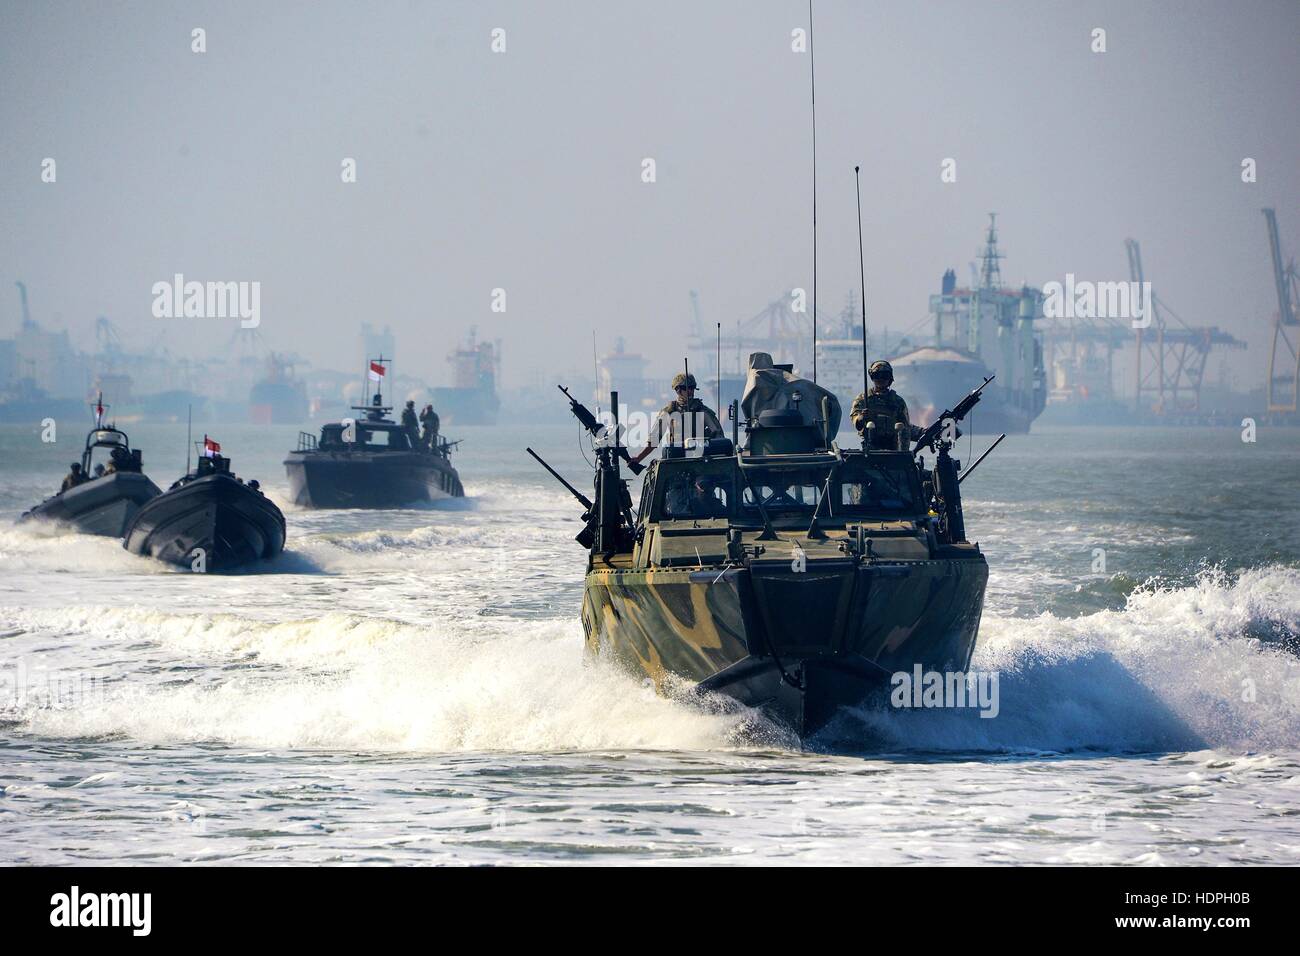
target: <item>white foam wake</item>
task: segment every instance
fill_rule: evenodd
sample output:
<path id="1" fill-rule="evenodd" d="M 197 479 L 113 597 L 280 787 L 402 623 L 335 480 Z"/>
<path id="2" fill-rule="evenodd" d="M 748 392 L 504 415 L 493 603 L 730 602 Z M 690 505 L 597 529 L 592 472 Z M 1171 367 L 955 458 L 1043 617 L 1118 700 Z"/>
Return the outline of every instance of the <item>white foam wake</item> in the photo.
<path id="1" fill-rule="evenodd" d="M 895 745 L 943 750 L 998 749 L 1149 751 L 1218 748 L 1248 750 L 1300 748 L 1300 666 L 1295 639 L 1300 633 L 1300 569 L 1275 567 L 1244 572 L 1234 580 L 1220 572 L 1204 572 L 1194 586 L 1181 588 L 1147 587 L 1130 594 L 1125 608 L 1068 619 L 1043 614 L 1035 618 L 985 617 L 971 669 L 999 673 L 1000 711 L 996 718 L 980 718 L 974 711 L 875 711 L 855 716 Z"/>
<path id="2" fill-rule="evenodd" d="M 218 741 L 249 747 L 437 752 L 489 750 L 700 749 L 727 747 L 747 719 L 739 715 L 712 715 L 664 699 L 608 666 L 584 664 L 577 622 L 515 623 L 490 635 L 460 632 L 451 626 L 418 627 L 389 621 L 333 615 L 299 622 L 264 623 L 233 616 L 176 616 L 141 610 L 91 614 L 35 612 L 45 623 L 125 642 L 146 633 L 171 656 L 203 660 L 211 667 L 180 685 L 138 679 L 108 693 L 106 701 L 70 708 L 38 708 L 24 715 L 31 733 L 61 737 L 123 736 L 145 742 Z M 231 670 L 231 663 L 242 660 L 251 666 Z"/>
<path id="3" fill-rule="evenodd" d="M 169 568 L 161 563 L 133 555 L 122 547 L 122 539 L 76 533 L 65 526 L 49 523 L 34 523 L 0 530 L 0 572 L 11 573 L 47 572 L 80 574 L 131 571 L 138 573 L 165 573 Z"/>
<path id="4" fill-rule="evenodd" d="M 218 741 L 248 747 L 440 752 L 471 750 L 712 749 L 751 744 L 752 717 L 712 714 L 660 697 L 618 671 L 583 663 L 579 623 L 569 618 L 534 621 L 488 616 L 418 625 L 343 613 L 283 623 L 237 615 L 176 615 L 145 609 L 0 609 L 0 624 L 23 636 L 57 635 L 59 649 L 126 676 L 102 702 L 72 707 L 31 707 L 20 717 L 32 733 L 61 737 L 122 735 L 141 742 Z M 1240 574 L 1204 573 L 1193 587 L 1143 589 L 1130 596 L 1126 608 L 1067 619 L 1046 614 L 1033 618 L 987 617 L 972 668 L 1000 673 L 999 716 L 987 720 L 970 711 L 858 711 L 842 730 L 865 745 L 947 750 L 1144 751 L 1223 749 L 1251 751 L 1300 749 L 1300 659 L 1289 644 L 1300 631 L 1300 570 L 1274 567 Z"/>

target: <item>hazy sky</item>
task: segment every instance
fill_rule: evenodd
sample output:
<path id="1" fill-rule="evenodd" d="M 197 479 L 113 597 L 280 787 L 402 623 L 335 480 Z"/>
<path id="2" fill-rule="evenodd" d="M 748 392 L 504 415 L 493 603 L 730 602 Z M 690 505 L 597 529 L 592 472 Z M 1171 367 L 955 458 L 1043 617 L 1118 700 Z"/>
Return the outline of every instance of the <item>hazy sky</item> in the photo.
<path id="1" fill-rule="evenodd" d="M 91 346 L 94 317 L 109 315 L 138 347 L 159 340 L 179 354 L 222 351 L 237 321 L 153 319 L 151 285 L 180 271 L 189 279 L 261 281 L 262 334 L 269 345 L 335 368 L 355 369 L 359 321 L 394 327 L 402 369 L 444 381 L 446 349 L 471 327 L 504 342 L 507 385 L 589 367 L 593 327 L 604 350 L 621 334 L 665 371 L 679 360 L 690 319 L 689 290 L 698 289 L 706 322 L 735 323 L 792 287 L 811 285 L 808 56 L 791 52 L 791 30 L 807 25 L 806 2 L 525 2 L 511 3 L 0 3 L 0 334 L 10 335 L 19 320 L 15 278 L 28 283 L 35 317 Z M 965 282 L 989 210 L 999 211 L 1007 282 L 1128 278 L 1123 239 L 1138 237 L 1155 290 L 1190 322 L 1223 325 L 1252 344 L 1232 359 L 1241 387 L 1262 380 L 1274 294 L 1262 206 L 1276 206 L 1288 252 L 1300 256 L 1300 3 L 1279 2 L 816 2 L 820 308 L 833 315 L 858 282 L 852 166 L 862 164 L 870 325 L 915 326 L 948 266 Z M 358 182 L 340 182 L 342 158 L 357 159 Z M 40 182 L 42 158 L 57 160 L 57 183 Z M 1257 160 L 1258 183 L 1241 182 L 1242 158 Z M 939 181 L 944 157 L 957 160 L 957 183 Z M 1092 28 L 1107 30 L 1107 53 L 1090 51 Z M 206 29 L 207 53 L 191 53 L 192 28 Z M 641 182 L 642 158 L 657 160 L 657 183 Z M 507 290 L 507 312 L 490 311 L 495 287 Z M 491 30 L 506 30 L 506 53 L 491 52 Z"/>

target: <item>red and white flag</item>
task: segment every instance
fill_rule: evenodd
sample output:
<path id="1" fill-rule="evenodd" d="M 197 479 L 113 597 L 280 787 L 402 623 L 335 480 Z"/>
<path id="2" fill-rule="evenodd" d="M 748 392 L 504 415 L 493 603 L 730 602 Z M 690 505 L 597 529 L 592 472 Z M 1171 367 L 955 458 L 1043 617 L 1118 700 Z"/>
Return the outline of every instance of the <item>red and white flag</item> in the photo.
<path id="1" fill-rule="evenodd" d="M 96 427 L 102 427 L 103 423 L 105 409 L 102 403 L 102 396 L 97 402 L 95 409 L 96 417 Z"/>
<path id="2" fill-rule="evenodd" d="M 220 453 L 221 447 L 219 443 L 205 435 L 203 456 L 211 458 L 216 456 Z"/>
<path id="3" fill-rule="evenodd" d="M 386 373 L 386 369 L 382 364 L 371 361 L 369 371 L 369 380 L 376 382 L 381 381 Z"/>

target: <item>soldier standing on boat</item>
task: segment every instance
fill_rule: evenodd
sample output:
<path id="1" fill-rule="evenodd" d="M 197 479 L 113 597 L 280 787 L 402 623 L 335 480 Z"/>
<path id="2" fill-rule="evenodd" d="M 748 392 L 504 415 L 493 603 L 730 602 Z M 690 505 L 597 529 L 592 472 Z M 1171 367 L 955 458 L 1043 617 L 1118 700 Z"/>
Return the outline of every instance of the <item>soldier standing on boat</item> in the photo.
<path id="1" fill-rule="evenodd" d="M 419 446 L 419 428 L 413 400 L 407 400 L 401 416 L 401 424 L 409 439 L 411 447 L 415 448 Z"/>
<path id="2" fill-rule="evenodd" d="M 427 404 L 420 413 L 419 420 L 422 427 L 421 447 L 426 450 L 436 450 L 440 423 L 439 417 L 433 409 L 431 404 Z"/>
<path id="3" fill-rule="evenodd" d="M 891 388 L 894 379 L 892 367 L 888 361 L 880 360 L 871 364 L 868 372 L 873 386 L 868 394 L 859 394 L 852 403 L 850 417 L 858 433 L 864 437 L 869 423 L 875 425 L 871 430 L 871 447 L 877 449 L 900 450 L 904 447 L 901 441 L 910 442 L 920 437 L 923 429 L 910 423 L 906 401 Z M 899 423 L 903 426 L 901 430 L 895 428 Z"/>
<path id="4" fill-rule="evenodd" d="M 724 433 L 716 413 L 695 396 L 696 381 L 693 375 L 683 372 L 674 376 L 671 386 L 677 397 L 661 410 L 652 429 L 646 447 L 630 460 L 638 464 L 660 443 L 665 441 L 670 445 L 681 445 L 685 438 L 724 438 Z"/>

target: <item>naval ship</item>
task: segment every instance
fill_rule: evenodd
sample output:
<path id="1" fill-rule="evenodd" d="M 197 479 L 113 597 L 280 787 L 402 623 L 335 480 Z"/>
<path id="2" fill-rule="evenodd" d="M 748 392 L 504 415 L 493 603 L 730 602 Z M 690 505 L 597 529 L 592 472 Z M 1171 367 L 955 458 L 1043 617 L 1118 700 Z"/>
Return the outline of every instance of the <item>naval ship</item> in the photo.
<path id="1" fill-rule="evenodd" d="M 949 455 L 955 426 L 981 398 L 978 389 L 925 430 L 913 448 L 902 431 L 870 438 L 861 449 L 840 448 L 836 439 L 842 411 L 835 395 L 756 352 L 750 359 L 744 398 L 729 408 L 732 438 L 687 439 L 678 447 L 666 446 L 647 472 L 635 511 L 619 463 L 628 459 L 617 429 L 595 429 L 597 458 L 593 497 L 584 496 L 546 465 L 584 507 L 584 529 L 576 538 L 589 552 L 581 614 L 588 655 L 612 660 L 667 694 L 686 686 L 701 694 L 721 694 L 768 714 L 803 737 L 825 728 L 841 708 L 879 700 L 896 672 L 965 670 L 976 642 L 988 574 L 988 564 L 978 545 L 967 540 L 959 487 L 960 463 Z"/>
<path id="2" fill-rule="evenodd" d="M 298 447 L 284 460 L 293 502 L 301 507 L 381 509 L 400 508 L 440 499 L 465 495 L 457 470 L 451 465 L 450 454 L 459 442 L 449 442 L 439 437 L 435 446 L 428 449 L 412 439 L 405 428 L 391 418 L 392 407 L 383 403 L 382 388 L 379 384 L 370 405 L 351 406 L 360 416 L 323 425 L 319 436 L 300 431 Z M 390 361 L 382 357 L 369 361 L 369 380 L 381 384 Z"/>

